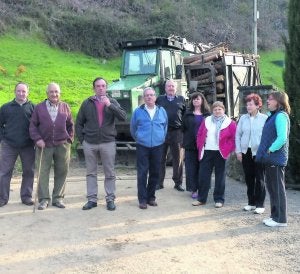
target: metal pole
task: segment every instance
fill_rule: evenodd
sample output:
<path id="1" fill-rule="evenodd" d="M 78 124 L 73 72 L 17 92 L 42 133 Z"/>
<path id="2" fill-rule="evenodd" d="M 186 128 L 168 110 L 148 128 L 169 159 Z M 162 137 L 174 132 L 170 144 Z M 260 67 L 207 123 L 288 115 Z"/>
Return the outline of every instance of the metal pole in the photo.
<path id="1" fill-rule="evenodd" d="M 253 14 L 253 20 L 254 18 L 253 23 L 253 52 L 256 56 L 257 54 L 257 20 L 259 16 L 258 17 L 257 4 L 257 0 L 253 0 L 254 7 Z"/>

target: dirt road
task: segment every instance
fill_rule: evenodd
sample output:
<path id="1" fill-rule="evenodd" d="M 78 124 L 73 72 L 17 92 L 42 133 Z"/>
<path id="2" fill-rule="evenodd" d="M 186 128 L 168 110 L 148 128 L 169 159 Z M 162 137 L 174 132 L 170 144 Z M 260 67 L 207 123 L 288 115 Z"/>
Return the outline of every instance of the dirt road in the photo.
<path id="1" fill-rule="evenodd" d="M 270 272 L 275 273 L 300 273 L 300 192 L 288 189 L 288 212 L 289 222 L 287 228 L 267 228 L 262 223 L 262 219 L 270 216 L 269 200 L 266 201 L 266 213 L 260 216 L 241 211 L 246 201 L 245 184 L 228 179 L 226 189 L 226 203 L 222 209 L 214 209 L 211 194 L 207 205 L 200 207 L 193 207 L 188 192 L 181 193 L 173 189 L 173 184 L 170 178 L 170 168 L 168 170 L 165 188 L 157 192 L 158 207 L 141 210 L 137 207 L 135 169 L 118 169 L 116 211 L 110 212 L 105 209 L 103 185 L 101 179 L 99 184 L 100 200 L 97 208 L 87 211 L 80 210 L 85 201 L 85 170 L 81 167 L 73 167 L 69 174 L 65 201 L 67 209 L 59 209 L 51 206 L 44 211 L 32 212 L 32 208 L 21 204 L 19 196 L 19 178 L 14 178 L 9 204 L 0 209 L 0 273 L 258 273 Z"/>

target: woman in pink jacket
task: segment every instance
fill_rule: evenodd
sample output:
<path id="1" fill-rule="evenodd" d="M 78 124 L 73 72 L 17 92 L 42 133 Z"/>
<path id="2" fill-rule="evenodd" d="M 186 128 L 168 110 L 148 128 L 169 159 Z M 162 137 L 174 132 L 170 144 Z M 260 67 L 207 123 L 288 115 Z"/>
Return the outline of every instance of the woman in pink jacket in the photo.
<path id="1" fill-rule="evenodd" d="M 236 123 L 229 118 L 225 113 L 225 108 L 222 102 L 216 101 L 212 106 L 212 115 L 207 117 L 198 130 L 197 139 L 197 146 L 199 154 L 200 166 L 200 174 L 198 196 L 198 200 L 193 202 L 194 207 L 206 204 L 208 194 L 211 184 L 211 178 L 213 169 L 215 169 L 215 186 L 213 196 L 216 208 L 220 208 L 224 205 L 225 179 L 226 176 L 225 171 L 225 166 L 226 160 L 235 149 L 235 143 Z"/>

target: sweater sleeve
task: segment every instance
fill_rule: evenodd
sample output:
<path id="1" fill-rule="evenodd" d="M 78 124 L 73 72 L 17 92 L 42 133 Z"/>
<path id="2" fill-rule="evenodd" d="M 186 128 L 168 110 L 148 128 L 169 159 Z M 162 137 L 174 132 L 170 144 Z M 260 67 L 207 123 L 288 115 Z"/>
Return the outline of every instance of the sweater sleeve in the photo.
<path id="1" fill-rule="evenodd" d="M 70 137 L 70 140 L 68 140 L 72 143 L 74 139 L 74 123 L 73 119 L 69 105 L 66 104 L 67 113 L 66 128 L 68 133 Z"/>
<path id="2" fill-rule="evenodd" d="M 235 151 L 236 153 L 240 153 L 242 152 L 241 145 L 241 140 L 243 132 L 242 131 L 242 125 L 244 117 L 245 116 L 241 116 L 238 122 L 236 131 L 235 140 L 235 148 L 236 146 Z"/>
<path id="3" fill-rule="evenodd" d="M 3 137 L 3 135 L 4 123 L 5 123 L 4 120 L 3 107 L 1 107 L 0 110 L 0 143 Z"/>
<path id="4" fill-rule="evenodd" d="M 86 103 L 86 101 L 84 101 L 81 106 L 77 115 L 77 116 L 75 124 L 75 131 L 77 138 L 80 143 L 82 143 L 84 139 L 84 132 L 83 134 L 84 125 L 86 121 L 84 111 L 84 106 Z"/>
<path id="5" fill-rule="evenodd" d="M 130 127 L 130 132 L 132 137 L 136 142 L 136 131 L 137 127 L 136 120 L 136 116 L 137 108 L 133 113 L 132 118 L 131 116 Z"/>
<path id="6" fill-rule="evenodd" d="M 269 150 L 272 152 L 278 150 L 286 143 L 288 134 L 288 120 L 287 116 L 283 113 L 279 113 L 276 118 L 275 123 L 276 130 L 277 134 L 277 137 L 270 147 Z"/>
<path id="7" fill-rule="evenodd" d="M 39 113 L 40 105 L 38 105 L 34 110 L 31 117 L 29 129 L 30 136 L 31 138 L 35 143 L 40 140 L 44 140 L 43 139 L 40 133 L 38 128 L 40 123 L 39 118 Z"/>
<path id="8" fill-rule="evenodd" d="M 118 120 L 123 121 L 125 121 L 127 116 L 126 112 L 120 105 L 116 100 L 111 100 L 111 105 L 109 107 L 112 111 Z"/>

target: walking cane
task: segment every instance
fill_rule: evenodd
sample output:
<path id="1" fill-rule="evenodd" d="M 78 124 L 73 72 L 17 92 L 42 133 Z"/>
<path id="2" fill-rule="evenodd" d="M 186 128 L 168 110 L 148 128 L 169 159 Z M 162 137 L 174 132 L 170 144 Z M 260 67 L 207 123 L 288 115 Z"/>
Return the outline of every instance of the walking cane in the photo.
<path id="1" fill-rule="evenodd" d="M 34 201 L 33 213 L 35 213 L 36 206 L 37 194 L 38 194 L 39 180 L 40 175 L 41 165 L 43 154 L 44 149 L 42 146 L 41 150 L 39 163 L 38 170 L 36 177 L 37 183 L 35 194 Z"/>

